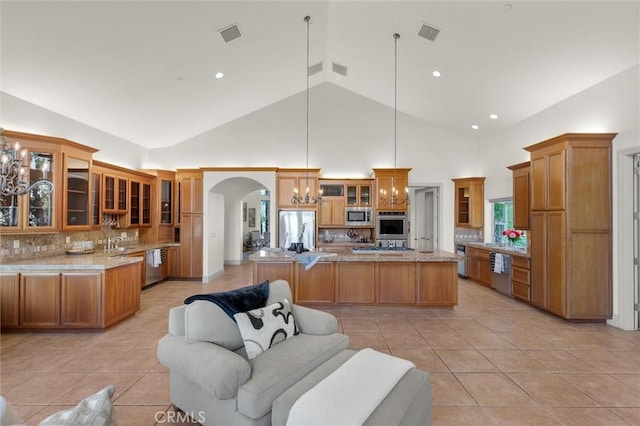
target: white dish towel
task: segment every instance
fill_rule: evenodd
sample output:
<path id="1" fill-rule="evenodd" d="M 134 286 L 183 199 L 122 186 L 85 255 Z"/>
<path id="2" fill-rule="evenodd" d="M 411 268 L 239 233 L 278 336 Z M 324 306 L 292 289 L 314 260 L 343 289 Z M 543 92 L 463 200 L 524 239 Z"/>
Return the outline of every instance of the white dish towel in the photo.
<path id="1" fill-rule="evenodd" d="M 504 272 L 504 266 L 503 255 L 499 253 L 495 253 L 494 256 L 495 256 L 494 261 L 494 272 L 496 273 L 500 273 Z"/>
<path id="2" fill-rule="evenodd" d="M 153 253 L 153 266 L 156 267 L 160 266 L 162 263 L 161 253 L 161 249 L 155 249 Z"/>

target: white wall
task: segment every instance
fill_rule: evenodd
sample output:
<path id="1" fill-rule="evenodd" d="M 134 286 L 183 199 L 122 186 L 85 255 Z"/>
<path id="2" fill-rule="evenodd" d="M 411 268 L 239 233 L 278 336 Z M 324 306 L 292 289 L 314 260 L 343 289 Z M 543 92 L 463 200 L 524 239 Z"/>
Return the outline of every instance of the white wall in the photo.
<path id="1" fill-rule="evenodd" d="M 87 125 L 20 99 L 6 93 L 0 92 L 1 125 L 4 129 L 63 138 L 101 150 L 94 154 L 93 158 L 102 161 L 134 169 L 142 168 L 147 156 L 147 150 L 136 144 Z"/>
<path id="2" fill-rule="evenodd" d="M 628 318 L 628 309 L 633 310 L 633 297 L 629 298 L 628 294 L 633 295 L 633 283 L 630 274 L 622 273 L 621 268 L 626 268 L 626 262 L 619 263 L 619 256 L 633 256 L 630 252 L 619 251 L 620 241 L 630 228 L 625 224 L 619 223 L 619 208 L 621 197 L 631 197 L 632 193 L 621 193 L 622 184 L 619 180 L 618 171 L 618 153 L 622 151 L 629 152 L 634 151 L 634 146 L 640 153 L 640 136 L 639 125 L 640 119 L 639 96 L 640 67 L 637 65 L 629 69 L 549 108 L 505 131 L 481 142 L 480 156 L 481 172 L 486 177 L 485 194 L 486 199 L 512 196 L 511 173 L 506 166 L 529 160 L 529 153 L 522 148 L 564 133 L 573 132 L 607 132 L 619 133 L 614 140 L 612 157 L 613 173 L 613 305 L 614 317 L 612 324 L 629 328 L 629 324 L 619 324 L 619 317 L 621 310 L 625 310 L 625 318 Z M 490 220 L 485 220 L 485 235 L 491 235 Z"/>
<path id="3" fill-rule="evenodd" d="M 274 167 L 305 167 L 305 92 L 296 95 L 170 148 L 150 150 L 148 167 L 166 168 L 215 167 Z M 322 167 L 324 177 L 367 177 L 371 167 L 393 167 L 393 109 L 330 83 L 324 83 L 310 89 L 310 128 L 309 167 Z M 453 251 L 453 187 L 452 178 L 476 175 L 480 171 L 477 160 L 477 143 L 441 128 L 399 113 L 398 118 L 397 167 L 412 167 L 409 182 L 442 184 L 443 228 L 444 232 L 441 236 L 441 248 Z M 176 152 L 188 153 L 176 158 Z"/>

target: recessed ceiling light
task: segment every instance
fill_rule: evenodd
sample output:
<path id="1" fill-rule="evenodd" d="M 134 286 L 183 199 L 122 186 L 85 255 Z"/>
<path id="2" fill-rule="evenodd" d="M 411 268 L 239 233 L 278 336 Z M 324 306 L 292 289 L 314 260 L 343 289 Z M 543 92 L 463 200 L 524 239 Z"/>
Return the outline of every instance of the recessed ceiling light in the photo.
<path id="1" fill-rule="evenodd" d="M 435 69 L 432 73 L 433 76 L 436 77 L 441 77 L 442 75 L 442 73 L 440 71 L 436 70 Z"/>
<path id="2" fill-rule="evenodd" d="M 183 80 L 183 78 L 182 77 L 178 77 L 176 80 L 179 82 L 182 82 Z"/>
<path id="3" fill-rule="evenodd" d="M 223 78 L 224 74 L 221 72 L 217 72 L 215 75 L 216 80 L 217 79 L 219 79 Z"/>
<path id="4" fill-rule="evenodd" d="M 494 119 L 494 120 L 498 118 L 498 115 L 494 114 L 490 114 L 489 117 L 489 118 Z"/>
<path id="5" fill-rule="evenodd" d="M 506 12 L 508 12 L 512 10 L 512 5 L 507 3 L 503 5 L 503 10 Z"/>
<path id="6" fill-rule="evenodd" d="M 475 124 L 471 126 L 472 129 L 477 130 L 479 129 L 479 126 Z"/>

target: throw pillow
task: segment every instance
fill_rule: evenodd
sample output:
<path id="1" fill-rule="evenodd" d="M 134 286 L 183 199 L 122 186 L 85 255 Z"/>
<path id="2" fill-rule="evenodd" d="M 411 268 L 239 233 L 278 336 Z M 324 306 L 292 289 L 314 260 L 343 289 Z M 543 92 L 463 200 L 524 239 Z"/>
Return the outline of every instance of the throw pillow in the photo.
<path id="1" fill-rule="evenodd" d="M 115 392 L 115 387 L 110 385 L 95 394 L 82 400 L 76 407 L 53 414 L 42 421 L 39 426 L 83 425 L 102 426 L 112 426 L 116 425 L 113 413 L 113 408 L 111 398 Z"/>
<path id="2" fill-rule="evenodd" d="M 240 313 L 234 315 L 243 339 L 248 359 L 252 359 L 277 344 L 300 333 L 291 310 L 291 306 L 287 298 L 283 300 L 268 306 Z"/>

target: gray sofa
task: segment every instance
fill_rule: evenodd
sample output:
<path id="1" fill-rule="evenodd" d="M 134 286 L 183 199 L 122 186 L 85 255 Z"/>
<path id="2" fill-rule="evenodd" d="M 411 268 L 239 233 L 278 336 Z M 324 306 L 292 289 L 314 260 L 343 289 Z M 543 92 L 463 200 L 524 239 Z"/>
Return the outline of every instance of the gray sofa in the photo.
<path id="1" fill-rule="evenodd" d="M 170 370 L 170 399 L 174 405 L 204 425 L 270 425 L 273 402 L 282 394 L 328 360 L 349 347 L 349 338 L 337 332 L 337 319 L 328 313 L 292 304 L 292 311 L 300 331 L 299 335 L 281 342 L 253 359 L 247 359 L 242 338 L 236 323 L 216 305 L 208 301 L 196 301 L 190 304 L 170 309 L 169 332 L 159 341 L 157 350 L 158 360 Z M 285 298 L 292 301 L 289 283 L 279 280 L 270 283 L 267 306 Z"/>

